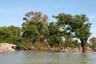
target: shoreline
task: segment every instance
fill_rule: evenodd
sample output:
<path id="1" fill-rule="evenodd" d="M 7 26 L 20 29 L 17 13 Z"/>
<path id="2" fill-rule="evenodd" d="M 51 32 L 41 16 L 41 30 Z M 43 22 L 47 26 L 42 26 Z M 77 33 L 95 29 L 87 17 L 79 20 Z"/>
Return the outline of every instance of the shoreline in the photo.
<path id="1" fill-rule="evenodd" d="M 45 48 L 39 49 L 34 47 L 32 48 L 24 48 L 13 44 L 5 43 L 0 43 L 0 52 L 13 52 L 18 51 L 27 50 L 32 51 L 30 50 L 40 51 L 44 51 L 57 52 L 82 52 L 81 48 L 69 48 L 71 47 L 59 49 L 55 48 L 50 48 L 52 49 Z M 91 48 L 87 47 L 86 50 L 86 52 L 96 52 L 96 50 L 94 50 Z"/>

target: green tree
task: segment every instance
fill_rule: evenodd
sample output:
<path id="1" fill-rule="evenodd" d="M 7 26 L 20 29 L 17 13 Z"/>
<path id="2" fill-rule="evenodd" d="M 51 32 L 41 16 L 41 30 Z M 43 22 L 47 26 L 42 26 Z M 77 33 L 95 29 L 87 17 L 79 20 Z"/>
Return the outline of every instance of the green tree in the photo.
<path id="1" fill-rule="evenodd" d="M 22 33 L 23 38 L 30 39 L 29 41 L 35 43 L 37 41 L 44 41 L 45 43 L 48 47 L 50 50 L 50 47 L 47 41 L 47 39 L 46 39 L 49 34 L 48 27 L 47 18 L 48 17 L 40 12 L 29 12 L 27 13 L 26 13 L 24 18 L 22 19 L 26 21 L 22 24 L 23 35 Z"/>
<path id="2" fill-rule="evenodd" d="M 80 14 L 82 15 L 78 15 L 72 16 L 69 14 L 60 13 L 57 17 L 56 15 L 55 17 L 60 25 L 63 25 L 64 27 L 67 26 L 67 28 L 74 37 L 78 38 L 81 42 L 82 52 L 85 52 L 85 44 L 86 44 L 88 39 L 90 35 L 90 28 L 91 24 L 89 22 L 87 17 L 85 16 L 87 15 Z"/>
<path id="3" fill-rule="evenodd" d="M 9 27 L 5 26 L 4 27 L 0 27 L 0 42 L 5 42 L 10 43 L 17 44 L 21 42 L 21 37 L 20 32 L 21 34 L 21 29 L 17 27 L 13 26 L 7 26 Z"/>
<path id="4" fill-rule="evenodd" d="M 59 28 L 57 24 L 55 23 L 57 22 L 52 22 L 50 23 L 49 23 L 48 27 L 49 31 L 49 35 L 47 39 L 48 39 L 48 43 L 49 43 L 51 47 L 56 47 L 58 51 L 59 45 L 61 42 L 61 33 L 59 32 Z"/>

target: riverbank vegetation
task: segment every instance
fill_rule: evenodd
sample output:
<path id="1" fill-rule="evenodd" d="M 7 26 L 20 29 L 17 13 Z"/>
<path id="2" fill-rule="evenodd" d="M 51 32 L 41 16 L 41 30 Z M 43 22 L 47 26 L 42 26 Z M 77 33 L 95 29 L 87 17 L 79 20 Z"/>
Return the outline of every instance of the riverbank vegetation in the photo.
<path id="1" fill-rule="evenodd" d="M 0 27 L 0 42 L 5 42 L 15 44 L 19 47 L 16 47 L 20 49 L 25 49 L 25 50 L 29 49 L 32 50 L 30 49 L 44 50 L 48 50 L 53 51 L 53 50 L 57 51 L 61 50 L 65 49 L 64 50 L 68 48 L 68 49 L 71 48 L 71 49 L 74 48 L 82 49 L 82 52 L 85 52 L 87 46 L 88 47 L 92 47 L 93 45 L 92 46 L 87 42 L 89 37 L 90 37 L 90 31 L 91 23 L 90 25 L 88 17 L 84 14 L 78 15 L 74 15 L 74 16 L 70 14 L 61 13 L 55 16 L 53 16 L 54 20 L 53 21 L 49 21 L 48 18 L 48 16 L 40 12 L 35 12 L 31 11 L 31 12 L 26 13 L 23 19 L 24 23 L 22 23 L 21 27 L 11 26 L 4 26 Z M 91 38 L 91 42 L 93 42 L 92 40 Z"/>

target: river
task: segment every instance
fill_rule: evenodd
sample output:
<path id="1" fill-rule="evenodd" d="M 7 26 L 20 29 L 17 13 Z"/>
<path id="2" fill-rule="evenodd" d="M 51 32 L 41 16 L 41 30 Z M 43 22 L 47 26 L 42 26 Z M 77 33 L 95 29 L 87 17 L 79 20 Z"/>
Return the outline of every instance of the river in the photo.
<path id="1" fill-rule="evenodd" d="M 19 51 L 15 52 L 5 53 L 0 53 L 0 64 L 96 64 L 96 53 L 95 52 L 87 53 L 72 53 L 58 52 L 48 52 L 34 51 Z"/>

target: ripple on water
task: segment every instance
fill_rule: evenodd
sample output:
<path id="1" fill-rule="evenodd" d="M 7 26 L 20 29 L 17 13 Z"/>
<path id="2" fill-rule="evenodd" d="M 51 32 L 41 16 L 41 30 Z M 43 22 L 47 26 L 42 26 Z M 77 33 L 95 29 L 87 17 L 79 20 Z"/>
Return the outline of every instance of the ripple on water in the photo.
<path id="1" fill-rule="evenodd" d="M 0 64 L 96 64 L 96 53 L 95 52 L 83 53 L 72 53 L 58 52 L 46 52 L 42 51 L 44 52 L 38 51 L 18 51 L 18 52 L 4 53 L 0 53 Z"/>

